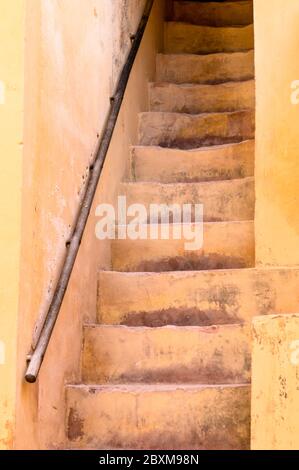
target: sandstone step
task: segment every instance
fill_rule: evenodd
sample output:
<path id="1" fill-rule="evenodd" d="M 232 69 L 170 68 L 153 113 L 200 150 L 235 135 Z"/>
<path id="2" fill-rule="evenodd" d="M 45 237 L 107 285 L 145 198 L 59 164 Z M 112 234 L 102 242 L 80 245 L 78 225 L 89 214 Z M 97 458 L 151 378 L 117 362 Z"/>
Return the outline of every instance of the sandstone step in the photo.
<path id="1" fill-rule="evenodd" d="M 232 27 L 219 27 L 201 26 L 178 22 L 166 22 L 164 29 L 164 52 L 168 54 L 176 54 L 183 53 L 200 54 L 218 52 L 233 52 L 249 50 L 254 48 L 254 34 L 253 25 Z"/>
<path id="2" fill-rule="evenodd" d="M 252 139 L 240 143 L 209 147 L 192 150 L 168 149 L 167 148 L 144 146 L 136 146 L 131 149 L 132 179 L 135 181 L 152 181 L 164 183 L 212 181 L 230 179 L 236 179 L 254 175 L 254 155 L 255 143 Z"/>
<path id="3" fill-rule="evenodd" d="M 107 386 L 68 386 L 66 390 L 67 400 L 67 433 L 70 445 L 76 448 L 113 449 L 132 449 L 187 450 L 248 449 L 250 438 L 250 387 L 246 385 L 226 385 L 210 386 L 188 385 L 137 385 Z"/>
<path id="4" fill-rule="evenodd" d="M 156 77 L 157 82 L 168 82 L 181 84 L 186 83 L 193 83 L 212 84 L 230 81 L 236 81 L 249 80 L 254 78 L 254 50 L 244 52 L 216 53 L 204 55 L 186 54 L 157 54 Z"/>
<path id="5" fill-rule="evenodd" d="M 119 187 L 119 194 L 127 197 L 127 206 L 138 203 L 144 205 L 149 215 L 151 205 L 167 205 L 180 204 L 192 204 L 192 217 L 191 221 L 194 221 L 194 209 L 196 204 L 203 204 L 204 218 L 205 222 L 225 221 L 254 220 L 254 178 L 250 177 L 241 179 L 198 183 L 187 183 L 165 184 L 150 182 L 121 183 Z M 149 216 L 147 220 L 139 220 L 145 223 L 149 221 Z"/>
<path id="6" fill-rule="evenodd" d="M 173 20 L 183 22 L 201 25 L 219 26 L 242 25 L 248 25 L 253 23 L 253 4 L 252 0 L 247 1 L 237 1 L 221 3 L 216 1 L 214 2 L 205 2 L 198 4 L 197 2 L 187 1 L 175 1 L 173 11 Z"/>
<path id="7" fill-rule="evenodd" d="M 198 270 L 253 267 L 255 262 L 254 239 L 254 227 L 252 221 L 232 222 L 204 223 L 203 228 L 203 244 L 202 248 L 196 246 L 196 239 L 200 243 L 200 236 L 203 227 L 198 226 L 198 238 L 195 238 L 195 228 L 191 223 L 184 226 L 179 225 L 175 229 L 180 231 L 182 239 L 176 240 L 173 226 L 163 228 L 166 233 L 165 238 L 169 234 L 168 239 L 162 239 L 161 225 L 159 228 L 159 239 L 151 239 L 150 236 L 157 227 L 147 226 L 146 228 L 148 239 L 144 240 L 117 239 L 112 241 L 111 252 L 113 270 L 129 272 L 191 271 Z M 194 234 L 193 243 L 189 246 L 192 234 Z"/>
<path id="8" fill-rule="evenodd" d="M 253 80 L 248 81 L 236 82 L 231 82 L 215 85 L 180 84 L 162 83 L 151 83 L 149 86 L 149 95 L 150 111 L 159 112 L 187 113 L 194 114 L 216 112 L 235 111 L 245 109 L 253 109 L 255 106 L 255 84 Z"/>
<path id="9" fill-rule="evenodd" d="M 178 327 L 172 326 L 157 328 L 94 325 L 85 327 L 82 371 L 83 375 L 82 379 L 84 384 L 127 383 L 169 383 L 228 384 L 249 383 L 251 370 L 251 349 L 250 326 L 238 325 L 199 327 Z"/>
<path id="10" fill-rule="evenodd" d="M 176 325 L 180 326 L 224 324 L 250 322 L 255 315 L 297 313 L 299 309 L 299 269 L 295 268 L 266 269 L 253 269 L 183 272 L 151 273 L 133 273 L 103 272 L 99 273 L 98 322 L 105 324 L 119 324 L 133 326 L 152 326 Z"/>
<path id="11" fill-rule="evenodd" d="M 254 138 L 255 123 L 254 125 L 255 115 L 253 110 L 243 110 L 241 111 L 218 113 L 210 113 L 193 115 L 189 114 L 157 112 L 146 112 L 139 115 L 138 145 L 158 146 L 170 148 L 192 149 L 204 146 L 238 142 Z"/>

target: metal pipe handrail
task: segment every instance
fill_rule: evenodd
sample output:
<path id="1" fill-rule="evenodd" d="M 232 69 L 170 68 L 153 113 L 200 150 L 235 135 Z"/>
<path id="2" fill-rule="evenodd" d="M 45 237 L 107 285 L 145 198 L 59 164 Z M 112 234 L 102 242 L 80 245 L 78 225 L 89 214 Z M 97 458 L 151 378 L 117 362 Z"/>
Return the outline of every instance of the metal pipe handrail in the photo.
<path id="1" fill-rule="evenodd" d="M 30 383 L 35 383 L 42 363 L 65 295 L 87 222 L 103 167 L 113 134 L 130 75 L 137 54 L 145 31 L 152 8 L 154 0 L 147 0 L 143 15 L 140 21 L 138 29 L 135 35 L 131 37 L 132 45 L 126 61 L 121 72 L 114 95 L 111 99 L 110 107 L 103 132 L 95 153 L 95 158 L 89 169 L 89 176 L 84 195 L 74 226 L 73 232 L 69 242 L 67 244 L 67 250 L 64 261 L 48 312 L 33 352 L 29 354 L 27 360 L 28 364 L 25 376 L 26 381 Z"/>

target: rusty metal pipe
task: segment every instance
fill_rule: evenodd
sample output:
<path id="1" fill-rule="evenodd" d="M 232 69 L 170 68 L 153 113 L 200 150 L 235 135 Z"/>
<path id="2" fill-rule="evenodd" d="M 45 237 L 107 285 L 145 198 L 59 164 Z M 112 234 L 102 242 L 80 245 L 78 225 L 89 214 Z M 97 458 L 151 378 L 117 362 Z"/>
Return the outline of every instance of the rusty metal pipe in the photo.
<path id="1" fill-rule="evenodd" d="M 96 151 L 93 163 L 90 167 L 89 177 L 86 186 L 85 192 L 74 226 L 74 230 L 66 248 L 67 249 L 63 265 L 50 305 L 47 315 L 35 347 L 34 351 L 30 353 L 27 360 L 28 364 L 25 376 L 25 380 L 30 383 L 35 383 L 57 320 L 63 300 L 65 295 L 87 222 L 103 167 L 113 134 L 123 99 L 134 62 L 139 49 L 152 8 L 154 0 L 147 0 L 143 15 L 140 21 L 138 29 L 135 35 L 131 37 L 132 45 L 126 61 L 120 75 L 115 92 L 110 102 L 110 109 L 106 121 L 105 126 Z"/>

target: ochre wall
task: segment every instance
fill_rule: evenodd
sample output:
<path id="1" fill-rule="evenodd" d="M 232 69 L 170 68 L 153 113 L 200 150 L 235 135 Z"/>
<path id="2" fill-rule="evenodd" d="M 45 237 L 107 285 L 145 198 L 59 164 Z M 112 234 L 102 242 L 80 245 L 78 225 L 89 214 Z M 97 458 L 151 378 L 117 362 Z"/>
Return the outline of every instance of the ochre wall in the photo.
<path id="1" fill-rule="evenodd" d="M 0 16 L 1 20 L 0 29 L 0 155 L 1 159 L 0 180 L 0 225 L 1 229 L 0 242 L 0 450 L 10 448 L 13 444 L 13 437 L 15 424 L 16 372 L 16 338 L 18 311 L 19 274 L 20 256 L 21 216 L 22 153 L 23 125 L 23 104 L 24 80 L 23 75 L 24 25 L 24 0 L 16 0 L 12 2 L 8 0 L 1 0 L 0 5 Z"/>
<path id="2" fill-rule="evenodd" d="M 299 23 L 299 0 L 274 0 L 270 2 L 263 0 L 254 0 L 255 18 L 256 105 L 256 242 L 256 260 L 258 265 L 299 265 L 299 259 L 299 138 L 299 105 L 291 104 L 291 85 L 294 80 L 299 80 L 298 39 Z"/>
<path id="3" fill-rule="evenodd" d="M 254 0 L 256 85 L 256 217 L 255 223 L 256 237 L 256 262 L 258 266 L 295 266 L 299 264 L 299 107 L 292 98 L 292 83 L 299 78 L 298 41 L 299 21 L 299 0 L 272 0 L 268 2 L 264 0 Z M 298 449 L 299 444 L 298 437 L 298 366 L 291 362 L 291 343 L 299 339 L 298 316 L 290 316 L 274 317 L 255 318 L 253 332 L 252 404 L 252 449 Z M 294 98 L 298 98 L 298 91 L 295 92 Z"/>
<path id="4" fill-rule="evenodd" d="M 23 379 L 26 354 L 39 329 L 57 278 L 59 268 L 86 179 L 88 167 L 97 143 L 97 134 L 101 133 L 118 73 L 131 43 L 129 36 L 136 30 L 146 0 L 40 0 L 27 0 L 26 19 L 25 95 L 25 126 L 24 145 L 21 280 L 19 323 L 17 391 L 17 421 L 16 448 L 56 448 L 64 446 L 64 384 L 80 382 L 80 356 L 82 344 L 82 326 L 84 322 L 96 322 L 96 281 L 99 268 L 110 268 L 109 242 L 99 242 L 95 236 L 95 206 L 92 212 L 60 316 L 36 385 L 26 384 Z M 147 83 L 154 78 L 156 52 L 161 49 L 163 28 L 163 0 L 157 0 L 140 50 L 134 67 L 108 156 L 95 204 L 114 202 L 119 183 L 126 175 L 129 159 L 129 146 L 137 141 L 137 112 L 146 110 L 148 105 Z"/>
<path id="5" fill-rule="evenodd" d="M 258 317 L 254 320 L 253 329 L 252 391 L 252 450 L 299 450 L 299 395 L 298 382 L 299 360 L 299 315 L 279 315 L 281 316 Z"/>

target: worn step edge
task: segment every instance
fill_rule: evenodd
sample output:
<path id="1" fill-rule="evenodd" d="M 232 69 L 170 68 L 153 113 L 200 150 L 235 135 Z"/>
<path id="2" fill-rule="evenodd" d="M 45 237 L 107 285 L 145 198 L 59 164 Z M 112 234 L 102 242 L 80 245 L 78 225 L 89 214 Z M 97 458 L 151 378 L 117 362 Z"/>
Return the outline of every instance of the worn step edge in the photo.
<path id="1" fill-rule="evenodd" d="M 132 146 L 130 149 L 130 173 L 128 181 L 133 182 L 145 181 L 150 182 L 173 183 L 214 181 L 230 179 L 235 179 L 243 177 L 254 176 L 255 139 L 249 139 L 237 143 L 218 145 L 207 147 L 200 147 L 197 149 L 177 149 L 154 146 Z M 158 159 L 159 165 L 156 164 Z"/>
<path id="2" fill-rule="evenodd" d="M 255 114 L 253 109 L 240 109 L 235 111 L 209 112 L 192 114 L 188 113 L 184 113 L 156 111 L 151 111 L 139 113 L 138 118 L 138 145 L 149 146 L 158 146 L 168 148 L 191 149 L 202 147 L 235 143 L 239 143 L 245 140 L 249 140 L 254 139 L 255 129 Z"/>
<path id="3" fill-rule="evenodd" d="M 137 382 L 138 383 L 122 384 L 66 384 L 66 389 L 74 389 L 89 391 L 96 393 L 103 392 L 119 392 L 119 391 L 131 393 L 148 392 L 163 392 L 181 390 L 194 391 L 214 388 L 218 389 L 237 388 L 250 388 L 250 384 L 246 383 L 234 384 L 193 384 L 185 383 L 175 384 L 171 383 L 161 384 L 145 384 Z"/>
<path id="4" fill-rule="evenodd" d="M 84 341 L 82 371 L 83 383 L 158 383 L 193 383 L 214 384 L 250 382 L 251 364 L 251 337 L 250 326 L 245 324 L 234 324 L 232 325 L 215 325 L 207 327 L 199 327 L 169 326 L 154 328 L 99 325 L 91 325 L 84 328 Z M 122 361 L 125 356 L 127 361 Z"/>
<path id="5" fill-rule="evenodd" d="M 237 221 L 252 220 L 254 215 L 254 177 L 245 177 L 236 179 L 212 181 L 207 181 L 195 183 L 170 183 L 148 182 L 133 182 L 121 183 L 119 187 L 119 195 L 126 195 L 128 205 L 137 202 L 144 205 L 148 209 L 151 204 L 170 204 L 175 203 L 180 204 L 187 203 L 191 204 L 192 211 L 191 216 L 191 222 L 194 222 L 195 213 L 192 204 L 204 204 L 204 222 L 233 221 Z M 230 198 L 224 210 L 222 204 L 224 195 Z"/>
<path id="6" fill-rule="evenodd" d="M 232 268 L 237 269 L 254 266 L 255 261 L 254 238 L 254 220 L 246 221 L 218 222 L 205 222 L 199 226 L 195 233 L 196 224 L 178 224 L 180 231 L 181 239 L 175 239 L 173 235 L 174 224 L 159 224 L 159 228 L 153 224 L 142 224 L 144 231 L 147 235 L 147 239 L 138 240 L 118 239 L 118 235 L 112 242 L 112 266 L 114 270 L 119 271 L 152 272 L 163 271 L 205 270 Z M 150 232 L 155 226 L 158 233 L 155 239 L 150 238 Z M 167 227 L 168 239 L 162 238 L 162 227 Z M 186 225 L 190 228 L 187 239 L 183 230 Z M 192 241 L 189 236 L 192 232 L 194 237 L 192 246 L 188 245 Z M 200 244 L 202 235 L 203 239 L 202 247 Z M 120 227 L 116 226 L 117 235 Z M 194 245 L 197 241 L 198 246 Z"/>
<path id="7" fill-rule="evenodd" d="M 148 85 L 149 94 L 150 112 L 168 112 L 196 114 L 226 112 L 255 109 L 255 79 L 250 80 L 234 81 L 229 80 L 219 84 L 180 84 L 165 82 L 150 82 Z"/>
<path id="8" fill-rule="evenodd" d="M 153 327 L 167 325 L 206 325 L 251 322 L 253 316 L 260 315 L 294 313 L 298 312 L 299 304 L 299 267 L 283 267 L 231 269 L 199 271 L 173 271 L 153 273 L 141 273 L 105 271 L 100 271 L 98 277 L 97 316 L 99 323 L 110 324 L 119 324 L 133 326 L 148 326 Z M 119 288 L 116 294 L 114 286 L 118 284 Z M 245 309 L 240 302 L 246 302 Z M 164 296 L 167 291 L 169 296 Z M 122 296 L 127 296 L 123 301 Z M 151 291 L 151 297 L 147 296 Z"/>
<path id="9" fill-rule="evenodd" d="M 199 54 L 185 53 L 177 54 L 173 53 L 167 54 L 157 54 L 156 63 L 156 80 L 170 83 L 185 84 L 191 83 L 198 84 L 220 84 L 229 81 L 245 81 L 254 79 L 255 75 L 254 64 L 254 49 L 248 49 L 247 51 L 235 52 L 214 52 L 201 55 Z"/>
<path id="10" fill-rule="evenodd" d="M 254 48 L 254 33 L 253 24 L 236 26 L 206 26 L 196 25 L 180 21 L 166 21 L 164 29 L 164 53 L 189 53 L 202 54 L 214 52 L 225 52 L 229 51 L 233 52 L 244 51 Z"/>
<path id="11" fill-rule="evenodd" d="M 247 139 L 240 142 L 234 142 L 227 144 L 222 144 L 209 146 L 205 146 L 191 149 L 180 149 L 166 148 L 155 145 L 151 146 L 143 145 L 134 145 L 129 148 L 134 149 L 161 149 L 166 150 L 170 152 L 175 152 L 185 154 L 199 153 L 203 153 L 208 151 L 219 150 L 224 149 L 230 147 L 234 147 L 239 146 L 245 143 L 251 142 L 255 142 L 255 141 L 254 137 L 253 139 Z"/>
<path id="12" fill-rule="evenodd" d="M 108 448 L 161 449 L 248 449 L 250 444 L 250 401 L 251 387 L 246 384 L 212 386 L 184 385 L 166 385 L 162 386 L 133 384 L 133 386 L 111 387 L 88 386 L 66 387 L 66 403 L 67 407 L 66 424 L 66 434 L 72 447 L 83 448 L 90 447 L 98 449 L 103 447 Z"/>
<path id="13" fill-rule="evenodd" d="M 196 2 L 188 1 L 184 1 L 182 2 L 175 0 L 174 5 L 172 19 L 174 21 L 184 21 L 192 24 L 201 25 L 205 25 L 222 26 L 227 25 L 231 26 L 240 25 L 249 25 L 253 23 L 253 4 L 252 0 L 220 2 L 216 0 L 212 1 L 201 2 L 201 5 L 196 5 Z"/>
<path id="14" fill-rule="evenodd" d="M 204 186 L 220 184 L 219 185 L 229 182 L 234 183 L 232 182 L 243 181 L 253 181 L 253 183 L 255 179 L 254 176 L 247 176 L 249 177 L 241 178 L 228 179 L 217 181 L 219 180 L 213 181 L 206 181 L 196 182 L 166 183 L 146 181 L 125 181 L 121 182 L 122 187 L 123 186 L 128 185 L 128 186 L 137 185 L 162 186 L 169 187 L 181 186 L 185 186 L 185 185 L 190 187 L 193 185 L 202 185 Z"/>

